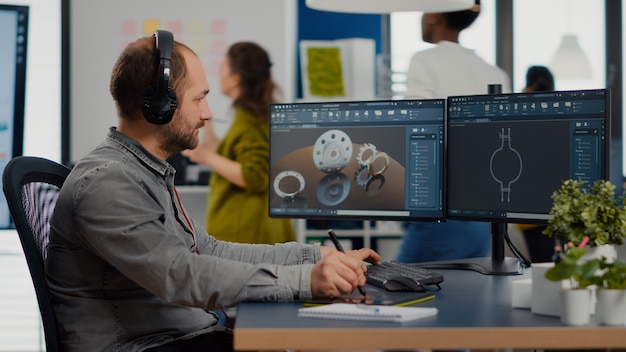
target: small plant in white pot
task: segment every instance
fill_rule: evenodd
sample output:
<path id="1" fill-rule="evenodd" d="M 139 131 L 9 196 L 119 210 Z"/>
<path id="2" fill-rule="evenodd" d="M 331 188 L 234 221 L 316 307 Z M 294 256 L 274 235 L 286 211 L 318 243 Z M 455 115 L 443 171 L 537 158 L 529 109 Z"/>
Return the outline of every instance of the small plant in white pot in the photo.
<path id="1" fill-rule="evenodd" d="M 612 254 L 602 254 L 613 260 L 616 256 L 615 246 L 623 244 L 626 238 L 626 209 L 624 205 L 626 198 L 624 194 L 617 196 L 615 192 L 616 186 L 609 181 L 598 180 L 589 186 L 586 181 L 568 179 L 562 182 L 560 189 L 554 192 L 552 196 L 553 203 L 550 213 L 553 217 L 543 233 L 549 236 L 554 236 L 562 245 L 572 241 L 577 247 L 585 237 L 589 237 L 588 246 L 594 248 L 610 244 Z"/>
<path id="2" fill-rule="evenodd" d="M 557 282 L 567 280 L 570 282 L 570 287 L 561 289 L 561 294 L 560 301 L 562 305 L 560 313 L 562 323 L 569 325 L 584 325 L 588 324 L 590 320 L 592 299 L 592 291 L 588 288 L 595 283 L 595 274 L 600 267 L 599 260 L 592 260 L 582 261 L 581 259 L 585 253 L 585 248 L 578 248 L 569 241 L 566 252 L 560 254 L 558 262 L 546 272 L 545 276 L 548 280 Z"/>
<path id="3" fill-rule="evenodd" d="M 599 269 L 592 280 L 596 286 L 596 294 L 597 298 L 596 309 L 596 316 L 598 324 L 607 325 L 618 325 L 623 326 L 626 321 L 626 262 L 615 260 L 611 261 L 605 257 L 596 260 L 599 264 Z"/>
<path id="4" fill-rule="evenodd" d="M 549 281 L 556 281 L 569 280 L 570 284 L 569 289 L 585 289 L 599 281 L 596 274 L 600 266 L 600 261 L 596 259 L 592 260 L 582 261 L 581 259 L 585 253 L 585 248 L 580 248 L 576 247 L 570 242 L 567 251 L 559 255 L 560 260 L 544 274 Z"/>

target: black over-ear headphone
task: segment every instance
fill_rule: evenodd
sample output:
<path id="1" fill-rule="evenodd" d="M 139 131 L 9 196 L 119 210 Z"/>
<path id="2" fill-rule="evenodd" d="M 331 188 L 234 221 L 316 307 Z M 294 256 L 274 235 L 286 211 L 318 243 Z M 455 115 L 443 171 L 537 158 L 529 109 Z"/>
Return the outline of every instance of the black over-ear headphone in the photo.
<path id="1" fill-rule="evenodd" d="M 155 85 L 145 88 L 142 97 L 142 108 L 143 114 L 147 121 L 154 124 L 161 125 L 170 122 L 177 107 L 178 103 L 174 89 L 169 86 L 171 57 L 174 49 L 174 41 L 172 33 L 164 30 L 156 30 L 154 34 L 155 40 L 155 44 L 159 57 L 156 81 Z"/>

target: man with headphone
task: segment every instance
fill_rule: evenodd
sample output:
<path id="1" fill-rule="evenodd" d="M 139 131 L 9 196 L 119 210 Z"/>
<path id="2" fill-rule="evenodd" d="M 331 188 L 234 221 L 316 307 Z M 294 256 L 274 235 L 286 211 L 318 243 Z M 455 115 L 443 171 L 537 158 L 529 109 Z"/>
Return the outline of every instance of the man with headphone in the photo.
<path id="1" fill-rule="evenodd" d="M 212 116 L 206 97 L 210 89 L 201 62 L 195 53 L 185 45 L 174 41 L 171 33 L 159 30 L 153 36 L 141 38 L 125 47 L 113 69 L 110 88 L 118 113 L 118 123 L 99 146 L 76 164 L 62 187 L 51 222 L 50 244 L 45 269 L 58 322 L 62 351 L 232 351 L 232 336 L 228 328 L 220 327 L 212 310 L 235 305 L 243 300 L 290 301 L 343 295 L 366 283 L 364 260 L 379 264 L 380 256 L 369 248 L 343 253 L 329 247 L 294 242 L 277 245 L 253 245 L 222 242 L 207 234 L 200 224 L 188 217 L 174 187 L 175 169 L 165 161 L 171 154 L 196 147 L 199 141 L 199 131 Z"/>

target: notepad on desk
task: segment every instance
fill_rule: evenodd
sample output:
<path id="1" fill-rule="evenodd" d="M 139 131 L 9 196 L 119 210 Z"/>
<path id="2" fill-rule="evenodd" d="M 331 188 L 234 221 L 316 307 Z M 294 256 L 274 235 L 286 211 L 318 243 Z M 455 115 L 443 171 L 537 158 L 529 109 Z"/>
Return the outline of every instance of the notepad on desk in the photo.
<path id="1" fill-rule="evenodd" d="M 368 290 L 365 298 L 359 294 L 350 294 L 332 298 L 318 298 L 309 300 L 304 302 L 305 307 L 315 306 L 339 303 L 356 304 L 380 305 L 397 306 L 409 306 L 435 299 L 435 294 L 428 292 L 394 292 L 378 290 Z"/>
<path id="2" fill-rule="evenodd" d="M 414 307 L 394 306 L 341 303 L 334 303 L 326 305 L 311 307 L 303 307 L 298 310 L 298 317 L 337 319 L 366 321 L 389 322 L 404 322 L 437 315 L 439 309 L 432 307 Z"/>

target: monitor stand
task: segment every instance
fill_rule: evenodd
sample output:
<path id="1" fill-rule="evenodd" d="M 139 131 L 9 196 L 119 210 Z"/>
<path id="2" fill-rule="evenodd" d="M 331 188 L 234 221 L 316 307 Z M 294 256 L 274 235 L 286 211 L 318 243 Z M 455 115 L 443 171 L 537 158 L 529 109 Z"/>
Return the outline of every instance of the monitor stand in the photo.
<path id="1" fill-rule="evenodd" d="M 491 223 L 492 244 L 491 257 L 471 258 L 421 263 L 417 263 L 418 266 L 430 269 L 444 269 L 467 270 L 472 270 L 487 275 L 500 275 L 504 276 L 515 275 L 519 275 L 523 274 L 525 266 L 518 258 L 509 257 L 505 257 L 505 238 L 507 223 Z"/>

